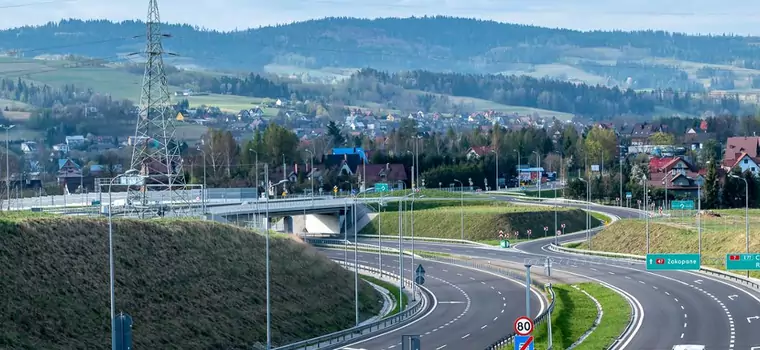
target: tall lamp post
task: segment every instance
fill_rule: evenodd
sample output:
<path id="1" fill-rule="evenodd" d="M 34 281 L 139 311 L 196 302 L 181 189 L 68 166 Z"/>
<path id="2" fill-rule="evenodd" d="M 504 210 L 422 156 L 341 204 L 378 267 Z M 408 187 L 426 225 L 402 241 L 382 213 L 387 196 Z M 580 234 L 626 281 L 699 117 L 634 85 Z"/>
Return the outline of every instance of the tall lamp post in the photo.
<path id="1" fill-rule="evenodd" d="M 110 300 L 111 335 L 112 350 L 116 350 L 117 345 L 116 344 L 115 309 L 114 274 L 114 270 L 113 237 L 112 212 L 113 212 L 112 191 L 112 187 L 115 181 L 122 177 L 137 174 L 137 170 L 133 169 L 129 169 L 128 171 L 113 178 L 110 180 L 108 188 L 109 197 L 108 214 L 108 228 L 109 262 L 109 278 Z"/>
<path id="2" fill-rule="evenodd" d="M 315 155 L 314 154 L 311 150 L 307 149 L 305 151 L 309 153 L 310 157 L 310 171 L 311 173 L 310 177 L 311 185 L 310 183 L 311 189 L 311 198 L 312 204 L 313 206 L 314 196 L 314 179 L 313 160 Z"/>
<path id="3" fill-rule="evenodd" d="M 587 196 L 586 197 L 586 232 L 588 248 L 591 249 L 590 222 L 590 212 L 589 214 L 590 206 L 589 207 L 590 199 L 590 186 L 589 182 L 585 179 L 583 178 L 579 178 L 579 180 L 585 183 L 586 187 Z"/>
<path id="4" fill-rule="evenodd" d="M 538 198 L 541 199 L 541 190 L 542 174 L 540 168 L 541 164 L 540 163 L 540 154 L 536 151 L 531 152 L 535 154 L 536 154 L 537 164 L 537 182 Z"/>
<path id="5" fill-rule="evenodd" d="M 648 180 L 645 173 L 643 176 L 644 188 L 644 207 L 645 211 L 646 233 L 646 254 L 650 254 L 650 238 L 649 217 L 649 207 L 648 202 L 649 198 L 648 189 Z"/>
<path id="6" fill-rule="evenodd" d="M 6 172 L 6 192 L 7 210 L 10 211 L 10 192 L 9 161 L 10 152 L 9 145 L 9 130 L 16 126 L 14 125 L 0 125 L 0 129 L 1 128 L 5 129 L 6 133 Z"/>
<path id="7" fill-rule="evenodd" d="M 207 189 L 206 178 L 207 180 L 206 171 L 206 153 L 204 149 L 199 146 L 197 150 L 201 152 L 203 156 L 203 180 L 202 201 L 202 208 L 203 214 L 205 217 L 206 211 L 206 207 Z M 204 144 L 203 140 L 201 140 L 201 143 Z"/>
<path id="8" fill-rule="evenodd" d="M 517 168 L 518 188 L 522 185 L 520 176 L 521 168 L 521 155 L 519 150 L 514 150 L 512 151 L 517 153 L 517 161 L 518 165 Z"/>
<path id="9" fill-rule="evenodd" d="M 463 183 L 459 180 L 454 178 L 454 182 L 458 182 L 460 185 L 460 229 L 461 239 L 464 240 L 464 226 L 463 205 Z"/>
<path id="10" fill-rule="evenodd" d="M 730 177 L 740 179 L 744 181 L 745 185 L 745 237 L 746 253 L 749 254 L 750 245 L 749 238 L 749 225 L 748 204 L 748 200 L 749 196 L 748 189 L 749 189 L 747 180 L 745 177 L 741 177 L 733 174 L 729 174 Z M 747 270 L 747 277 L 749 277 L 749 270 Z"/>

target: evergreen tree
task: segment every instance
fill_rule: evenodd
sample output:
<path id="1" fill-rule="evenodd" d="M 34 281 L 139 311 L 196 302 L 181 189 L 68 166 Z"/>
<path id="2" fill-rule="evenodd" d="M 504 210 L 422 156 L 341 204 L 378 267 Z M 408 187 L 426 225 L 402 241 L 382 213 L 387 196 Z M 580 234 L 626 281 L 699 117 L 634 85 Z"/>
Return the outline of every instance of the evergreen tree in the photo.
<path id="1" fill-rule="evenodd" d="M 704 185 L 703 189 L 704 191 L 702 195 L 702 208 L 709 209 L 714 209 L 718 207 L 720 198 L 719 197 L 719 187 L 720 185 L 718 179 L 717 168 L 715 159 L 711 159 L 709 163 Z"/>

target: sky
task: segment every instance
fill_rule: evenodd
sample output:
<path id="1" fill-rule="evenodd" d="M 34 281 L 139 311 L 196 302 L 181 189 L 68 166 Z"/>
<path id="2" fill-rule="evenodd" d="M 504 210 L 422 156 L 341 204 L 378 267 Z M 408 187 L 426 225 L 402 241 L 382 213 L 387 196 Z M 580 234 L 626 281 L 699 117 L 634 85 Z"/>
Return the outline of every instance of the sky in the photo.
<path id="1" fill-rule="evenodd" d="M 368 18 L 442 15 L 488 19 L 497 21 L 586 30 L 624 30 L 657 29 L 689 33 L 718 34 L 760 35 L 760 2 L 747 0 L 502 0 L 158 0 L 162 21 L 173 23 L 186 23 L 212 29 L 227 31 L 333 16 L 343 16 Z M 145 18 L 149 0 L 0 0 L 0 9 L 3 19 L 0 28 L 11 28 L 26 25 L 36 25 L 67 18 L 123 20 Z"/>

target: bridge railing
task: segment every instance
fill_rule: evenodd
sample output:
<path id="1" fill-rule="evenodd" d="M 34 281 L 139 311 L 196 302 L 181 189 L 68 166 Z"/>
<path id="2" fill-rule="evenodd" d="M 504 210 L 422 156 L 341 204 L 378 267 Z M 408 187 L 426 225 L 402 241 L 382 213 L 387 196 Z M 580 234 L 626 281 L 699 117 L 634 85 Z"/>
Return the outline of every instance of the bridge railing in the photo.
<path id="1" fill-rule="evenodd" d="M 421 297 L 417 302 L 408 305 L 406 309 L 394 315 L 391 315 L 374 322 L 306 340 L 275 348 L 272 350 L 305 350 L 331 348 L 342 345 L 383 329 L 389 328 L 405 322 L 417 317 L 429 305 L 429 299 L 421 287 Z M 357 265 L 358 270 L 374 274 L 380 274 L 380 270 L 376 268 L 362 265 Z M 392 280 L 399 280 L 399 276 L 383 270 L 382 275 L 388 277 Z M 353 264 L 349 263 L 344 264 L 341 260 L 333 260 L 337 263 L 342 265 L 349 270 L 353 270 Z M 413 281 L 405 280 L 404 286 L 411 288 L 413 287 Z"/>

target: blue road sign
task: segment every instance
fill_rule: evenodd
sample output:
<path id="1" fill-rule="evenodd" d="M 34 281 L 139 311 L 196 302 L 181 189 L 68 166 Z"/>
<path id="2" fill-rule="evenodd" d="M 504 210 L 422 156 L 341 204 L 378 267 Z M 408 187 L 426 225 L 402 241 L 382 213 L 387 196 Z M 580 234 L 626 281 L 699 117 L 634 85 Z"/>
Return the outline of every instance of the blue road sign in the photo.
<path id="1" fill-rule="evenodd" d="M 514 340 L 515 350 L 534 350 L 534 340 L 533 336 L 515 336 Z"/>
<path id="2" fill-rule="evenodd" d="M 632 192 L 626 192 L 626 197 L 627 199 L 631 199 L 632 197 Z"/>
<path id="3" fill-rule="evenodd" d="M 417 275 L 415 278 L 415 283 L 417 283 L 419 285 L 424 285 L 425 281 L 425 277 L 422 275 Z"/>
<path id="4" fill-rule="evenodd" d="M 127 314 L 121 313 L 115 317 L 114 324 L 114 331 L 115 335 L 114 340 L 114 349 L 119 350 L 132 350 L 132 333 L 133 321 L 131 316 Z"/>

